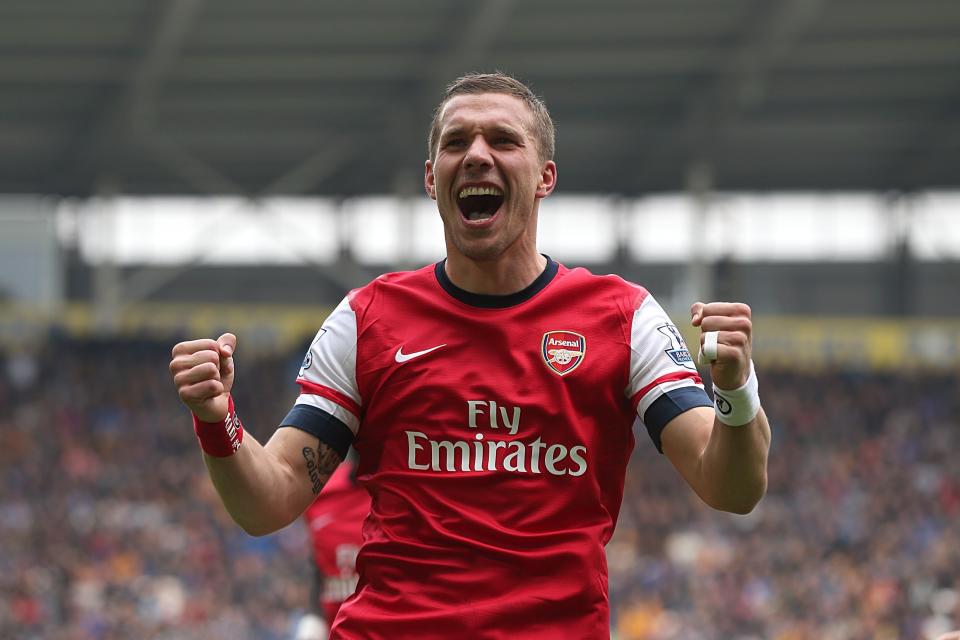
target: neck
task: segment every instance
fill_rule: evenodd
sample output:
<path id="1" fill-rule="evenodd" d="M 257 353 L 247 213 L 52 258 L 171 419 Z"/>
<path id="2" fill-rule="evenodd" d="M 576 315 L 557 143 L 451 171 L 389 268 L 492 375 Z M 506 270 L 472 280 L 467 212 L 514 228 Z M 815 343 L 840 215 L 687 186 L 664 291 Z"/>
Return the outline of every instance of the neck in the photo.
<path id="1" fill-rule="evenodd" d="M 475 260 L 455 251 L 449 252 L 445 267 L 446 274 L 456 286 L 468 292 L 489 295 L 508 295 L 521 291 L 532 283 L 546 268 L 547 259 L 535 250 L 531 252 L 527 251 L 519 255 L 505 254 L 490 260 Z"/>

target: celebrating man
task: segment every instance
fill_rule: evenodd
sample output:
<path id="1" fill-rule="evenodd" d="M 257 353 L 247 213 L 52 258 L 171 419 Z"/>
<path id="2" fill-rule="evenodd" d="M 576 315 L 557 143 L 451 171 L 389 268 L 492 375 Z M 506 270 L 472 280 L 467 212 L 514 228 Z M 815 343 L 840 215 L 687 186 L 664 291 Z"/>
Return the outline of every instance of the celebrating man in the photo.
<path id="1" fill-rule="evenodd" d="M 302 395 L 265 447 L 243 432 L 231 398 L 235 336 L 185 342 L 174 347 L 170 368 L 181 399 L 191 410 L 209 474 L 233 518 L 252 535 L 273 532 L 300 516 L 352 444 L 359 454 L 358 477 L 373 498 L 356 567 L 361 575 L 356 592 L 340 607 L 331 638 L 604 638 L 610 636 L 605 549 L 617 521 L 628 460 L 634 443 L 631 425 L 639 415 L 651 438 L 700 497 L 715 509 L 748 513 L 765 493 L 770 430 L 760 404 L 751 358 L 750 308 L 738 303 L 693 303 L 690 321 L 701 329 L 701 357 L 709 364 L 715 391 L 712 404 L 676 327 L 645 288 L 620 279 L 567 268 L 536 251 L 538 205 L 557 185 L 553 125 L 544 103 L 519 81 L 501 74 L 475 74 L 454 81 L 437 108 L 429 137 L 424 188 L 437 205 L 444 227 L 447 259 L 413 272 L 388 274 L 349 294 L 323 323 L 305 358 L 298 380 Z"/>

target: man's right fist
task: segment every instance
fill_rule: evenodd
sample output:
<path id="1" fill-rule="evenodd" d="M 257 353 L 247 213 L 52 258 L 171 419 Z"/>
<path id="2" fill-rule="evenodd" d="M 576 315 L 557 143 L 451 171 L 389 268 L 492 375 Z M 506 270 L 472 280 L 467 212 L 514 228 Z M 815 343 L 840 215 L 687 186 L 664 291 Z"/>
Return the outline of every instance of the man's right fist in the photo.
<path id="1" fill-rule="evenodd" d="M 234 379 L 234 367 L 233 356 L 237 341 L 236 335 L 225 333 L 216 340 L 204 339 L 182 342 L 174 346 L 169 369 L 181 400 L 200 421 L 214 423 L 222 421 L 226 418 L 228 410 L 228 398 Z"/>

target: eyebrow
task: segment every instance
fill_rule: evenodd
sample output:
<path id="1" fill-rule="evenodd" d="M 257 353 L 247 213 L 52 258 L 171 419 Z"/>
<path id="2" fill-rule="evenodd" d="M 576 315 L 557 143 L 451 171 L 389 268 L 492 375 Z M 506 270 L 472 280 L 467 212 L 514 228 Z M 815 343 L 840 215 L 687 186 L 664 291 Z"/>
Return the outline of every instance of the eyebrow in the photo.
<path id="1" fill-rule="evenodd" d="M 454 127 L 448 128 L 441 131 L 441 138 L 445 138 L 456 135 L 460 135 L 464 132 L 465 128 L 460 126 L 456 126 Z"/>
<path id="2" fill-rule="evenodd" d="M 521 133 L 512 127 L 501 125 L 499 125 L 492 128 L 495 133 L 507 135 L 515 137 L 521 137 Z"/>
<path id="3" fill-rule="evenodd" d="M 498 125 L 491 127 L 492 133 L 516 137 L 520 137 L 523 135 L 516 129 L 506 125 Z M 443 140 L 452 136 L 461 135 L 465 132 L 466 127 L 459 125 L 455 125 L 447 129 L 446 129 L 441 132 L 441 137 Z"/>

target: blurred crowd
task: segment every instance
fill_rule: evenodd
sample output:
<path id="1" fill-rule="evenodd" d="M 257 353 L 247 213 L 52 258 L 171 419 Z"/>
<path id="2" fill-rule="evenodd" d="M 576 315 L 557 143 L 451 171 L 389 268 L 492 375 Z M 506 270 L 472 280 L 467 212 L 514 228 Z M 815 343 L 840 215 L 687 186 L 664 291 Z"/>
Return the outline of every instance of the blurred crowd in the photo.
<path id="1" fill-rule="evenodd" d="M 608 548 L 614 634 L 620 640 L 716 639 L 859 640 L 932 637 L 960 625 L 960 380 L 954 375 L 836 373 L 805 375 L 760 370 L 761 396 L 773 428 L 769 491 L 761 506 L 748 517 L 717 513 L 702 505 L 639 428 L 618 529 Z M 180 405 L 167 373 L 170 344 L 111 340 L 81 341 L 52 339 L 41 352 L 11 351 L 0 355 L 0 639 L 86 640 L 173 639 L 287 640 L 309 597 L 311 564 L 305 530 L 299 522 L 269 537 L 251 538 L 230 522 L 208 482 L 186 409 Z M 297 396 L 294 381 L 301 353 L 246 363 L 238 350 L 237 406 L 248 429 L 263 442 Z"/>
<path id="2" fill-rule="evenodd" d="M 6 355 L 0 382 L 0 598 L 0 638 L 7 640 L 167 640 L 287 640 L 292 621 L 307 602 L 312 571 L 305 530 L 298 525 L 266 538 L 250 538 L 231 523 L 208 482 L 187 411 L 179 402 L 167 371 L 171 344 L 52 341 L 41 354 L 18 353 Z M 241 403 L 242 416 L 261 440 L 267 438 L 296 395 L 295 379 L 299 357 L 241 365 L 236 392 L 249 401 Z"/>
<path id="3" fill-rule="evenodd" d="M 702 505 L 673 473 L 668 462 L 649 447 L 639 445 L 634 456 L 619 527 L 608 548 L 615 619 L 620 639 L 682 639 L 869 640 L 931 638 L 960 625 L 960 378 L 953 376 L 841 374 L 797 375 L 760 370 L 761 397 L 773 431 L 768 493 L 761 505 L 749 516 L 722 515 Z"/>

